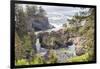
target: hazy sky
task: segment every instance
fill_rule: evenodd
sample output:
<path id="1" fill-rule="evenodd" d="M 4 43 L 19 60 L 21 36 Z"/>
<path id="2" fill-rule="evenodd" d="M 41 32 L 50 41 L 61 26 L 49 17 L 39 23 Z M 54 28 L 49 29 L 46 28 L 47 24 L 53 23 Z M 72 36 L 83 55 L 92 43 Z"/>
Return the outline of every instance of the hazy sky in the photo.
<path id="1" fill-rule="evenodd" d="M 82 11 L 88 11 L 89 8 L 85 9 L 81 9 L 78 7 L 71 7 L 57 6 L 42 6 L 47 13 L 49 18 L 49 22 L 53 25 L 57 27 L 59 27 L 63 24 L 67 22 L 67 19 L 73 17 L 71 16 L 75 15 L 75 13 Z"/>

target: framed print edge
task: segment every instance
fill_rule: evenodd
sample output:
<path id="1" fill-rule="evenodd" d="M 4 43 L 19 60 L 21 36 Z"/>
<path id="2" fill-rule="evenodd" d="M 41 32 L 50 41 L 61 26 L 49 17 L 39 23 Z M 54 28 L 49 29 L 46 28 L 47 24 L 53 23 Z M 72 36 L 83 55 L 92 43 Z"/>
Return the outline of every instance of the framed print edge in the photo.
<path id="1" fill-rule="evenodd" d="M 41 2 L 27 1 L 11 1 L 10 3 L 11 9 L 10 7 L 11 13 L 10 11 L 11 16 L 10 19 L 11 17 L 10 31 L 10 50 L 11 48 L 10 55 L 11 53 L 10 58 L 10 66 L 12 69 L 15 68 L 23 68 L 34 67 L 38 67 L 53 66 L 68 65 L 74 65 L 87 64 L 91 64 L 96 63 L 97 59 L 96 61 L 96 50 L 97 52 L 96 45 L 96 14 L 97 16 L 96 12 L 96 8 L 97 10 L 96 6 L 92 5 L 87 5 L 73 4 L 69 4 L 59 3 L 55 3 Z M 94 24 L 95 22 L 94 27 L 94 60 L 93 61 L 83 62 L 75 62 L 61 63 L 48 64 L 44 64 L 32 65 L 22 65 L 16 66 L 15 63 L 15 4 L 33 4 L 42 5 L 57 6 L 64 6 L 75 7 L 79 7 L 94 8 L 95 10 L 95 17 L 94 20 L 95 18 L 94 22 L 95 20 Z"/>

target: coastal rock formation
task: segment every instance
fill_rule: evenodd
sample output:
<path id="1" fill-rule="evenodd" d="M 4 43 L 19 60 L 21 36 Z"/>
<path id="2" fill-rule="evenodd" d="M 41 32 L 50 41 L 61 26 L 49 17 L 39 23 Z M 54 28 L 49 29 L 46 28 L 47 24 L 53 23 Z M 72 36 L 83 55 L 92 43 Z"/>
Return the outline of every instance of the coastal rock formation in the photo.
<path id="1" fill-rule="evenodd" d="M 51 25 L 48 20 L 48 17 L 44 16 L 42 16 L 34 15 L 32 18 L 27 21 L 27 27 L 28 31 L 32 31 L 34 29 L 36 31 L 43 31 L 49 29 L 54 28 L 55 27 Z"/>

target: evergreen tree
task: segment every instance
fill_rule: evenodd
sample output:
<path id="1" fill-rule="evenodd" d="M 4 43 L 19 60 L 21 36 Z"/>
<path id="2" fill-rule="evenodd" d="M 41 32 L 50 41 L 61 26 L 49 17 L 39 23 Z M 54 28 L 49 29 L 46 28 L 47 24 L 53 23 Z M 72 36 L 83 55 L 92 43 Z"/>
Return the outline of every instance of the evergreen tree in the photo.
<path id="1" fill-rule="evenodd" d="M 15 12 L 16 10 L 15 15 L 15 21 L 16 25 L 15 23 L 15 29 L 17 32 L 20 38 L 22 38 L 24 34 L 28 33 L 26 32 L 26 28 L 25 15 L 24 11 L 22 6 L 16 5 L 15 8 Z"/>
<path id="2" fill-rule="evenodd" d="M 46 14 L 45 10 L 40 6 L 38 11 L 38 15 L 41 16 L 45 16 Z"/>

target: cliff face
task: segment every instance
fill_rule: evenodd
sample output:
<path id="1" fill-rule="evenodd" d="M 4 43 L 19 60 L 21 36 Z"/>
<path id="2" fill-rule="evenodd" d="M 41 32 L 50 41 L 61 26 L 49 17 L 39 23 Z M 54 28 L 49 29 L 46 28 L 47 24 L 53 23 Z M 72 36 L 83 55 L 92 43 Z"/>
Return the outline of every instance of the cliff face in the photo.
<path id="1" fill-rule="evenodd" d="M 49 29 L 50 28 L 49 25 L 48 18 L 46 17 L 41 17 L 43 16 L 39 17 L 35 17 L 34 21 L 32 23 L 32 29 L 33 27 L 36 31 Z"/>
<path id="2" fill-rule="evenodd" d="M 33 28 L 35 31 L 42 31 L 52 28 L 54 28 L 54 26 L 50 25 L 48 19 L 48 17 L 44 16 L 34 16 L 27 21 L 27 25 L 28 31 L 32 31 Z"/>

